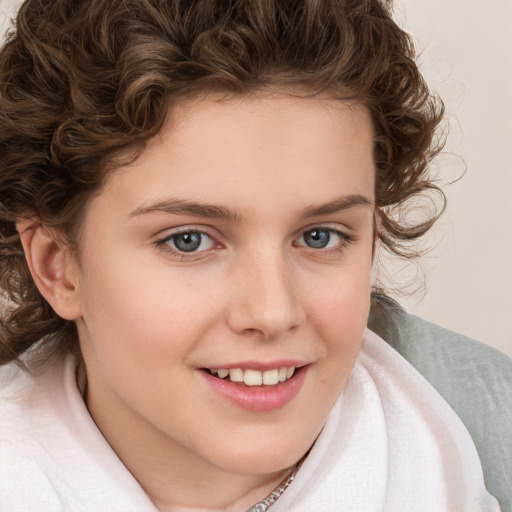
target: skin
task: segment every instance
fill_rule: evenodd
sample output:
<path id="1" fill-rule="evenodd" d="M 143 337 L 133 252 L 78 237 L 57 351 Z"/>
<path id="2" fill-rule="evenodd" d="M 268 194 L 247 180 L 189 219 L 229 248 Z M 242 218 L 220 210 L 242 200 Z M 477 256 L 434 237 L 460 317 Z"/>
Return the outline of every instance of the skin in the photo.
<path id="1" fill-rule="evenodd" d="M 79 264 L 64 248 L 53 245 L 53 256 L 39 257 L 37 241 L 53 244 L 41 227 L 22 237 L 34 273 L 47 274 L 35 280 L 60 315 L 76 320 L 88 379 L 87 405 L 93 418 L 116 453 L 161 510 L 244 510 L 266 496 L 312 445 L 353 368 L 368 318 L 374 238 L 374 191 L 373 132 L 369 114 L 364 107 L 327 98 L 299 99 L 281 95 L 225 99 L 205 98 L 186 101 L 170 110 L 166 125 L 137 161 L 114 172 L 103 190 L 88 203 L 81 232 Z M 287 359 L 299 360 L 309 365 L 300 393 L 282 408 L 270 411 L 250 411 L 237 406 L 218 394 L 204 379 L 201 368 L 221 368 L 238 361 L 269 362 Z M 176 230 L 208 233 L 198 251 L 180 253 L 176 247 Z M 306 234 L 313 228 L 322 228 L 331 235 L 327 248 L 310 248 Z M 45 282 L 54 284 L 53 291 L 45 290 Z"/>

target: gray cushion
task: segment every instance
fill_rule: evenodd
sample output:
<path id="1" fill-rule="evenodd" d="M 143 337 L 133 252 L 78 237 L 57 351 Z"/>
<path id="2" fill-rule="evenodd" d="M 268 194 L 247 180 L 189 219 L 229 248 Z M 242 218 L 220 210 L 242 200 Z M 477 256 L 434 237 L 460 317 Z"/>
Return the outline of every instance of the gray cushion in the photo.
<path id="1" fill-rule="evenodd" d="M 503 512 L 512 512 L 512 358 L 486 345 L 428 322 L 407 312 L 393 301 L 379 297 L 372 306 L 368 326 L 407 359 L 440 393 L 462 420 L 473 439 L 482 463 L 486 487 L 500 502 Z"/>

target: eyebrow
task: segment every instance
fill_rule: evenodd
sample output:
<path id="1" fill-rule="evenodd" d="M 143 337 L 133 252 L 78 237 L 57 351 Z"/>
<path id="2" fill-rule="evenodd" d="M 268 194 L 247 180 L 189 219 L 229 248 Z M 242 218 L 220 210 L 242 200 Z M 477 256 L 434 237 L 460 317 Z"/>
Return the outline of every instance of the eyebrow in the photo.
<path id="1" fill-rule="evenodd" d="M 221 206 L 175 199 L 169 199 L 160 201 L 146 206 L 142 206 L 137 208 L 129 214 L 129 218 L 154 213 L 163 213 L 175 215 L 185 215 L 202 218 L 207 218 L 220 219 L 230 221 L 237 221 L 241 219 L 240 214 L 228 208 Z M 365 196 L 358 194 L 354 194 L 339 198 L 322 205 L 308 207 L 300 213 L 305 218 L 310 217 L 328 215 L 358 206 L 373 206 L 373 202 Z"/>
<path id="2" fill-rule="evenodd" d="M 154 213 L 163 213 L 175 215 L 187 215 L 195 217 L 221 219 L 231 221 L 239 220 L 240 216 L 235 212 L 226 207 L 208 204 L 192 202 L 176 199 L 170 199 L 159 201 L 150 205 L 139 207 L 130 213 L 129 217 L 137 216 Z"/>
<path id="3" fill-rule="evenodd" d="M 335 213 L 358 206 L 374 206 L 374 203 L 368 198 L 359 194 L 353 194 L 339 198 L 328 203 L 317 206 L 311 206 L 302 211 L 302 215 L 305 217 L 310 217 L 327 215 Z"/>

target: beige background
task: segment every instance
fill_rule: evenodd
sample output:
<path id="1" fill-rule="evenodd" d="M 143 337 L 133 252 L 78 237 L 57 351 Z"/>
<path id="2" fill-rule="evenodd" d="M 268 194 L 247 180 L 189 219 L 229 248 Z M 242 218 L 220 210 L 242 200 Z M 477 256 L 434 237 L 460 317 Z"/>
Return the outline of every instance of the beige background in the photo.
<path id="1" fill-rule="evenodd" d="M 512 0 L 497 0 L 487 3 L 475 0 L 396 0 L 395 17 L 414 37 L 418 49 L 422 51 L 421 66 L 429 84 L 439 93 L 445 102 L 450 129 L 445 155 L 439 159 L 439 174 L 449 179 L 454 178 L 464 171 L 464 163 L 449 152 L 459 155 L 465 162 L 466 172 L 462 180 L 444 189 L 448 197 L 448 210 L 435 230 L 432 241 L 438 245 L 429 257 L 422 260 L 422 266 L 427 276 L 426 293 L 419 303 L 421 296 L 402 301 L 412 311 L 430 320 L 490 344 L 512 356 L 512 64 Z"/>
<path id="2" fill-rule="evenodd" d="M 450 132 L 445 154 L 438 162 L 440 176 L 449 181 L 460 175 L 467 165 L 464 178 L 446 189 L 449 201 L 448 211 L 434 231 L 431 241 L 436 247 L 420 264 L 426 275 L 426 291 L 400 300 L 408 309 L 430 320 L 490 344 L 512 356 L 512 107 L 512 0 L 492 0 L 491 4 L 477 0 L 395 0 L 395 16 L 399 23 L 412 33 L 419 49 L 423 52 L 420 60 L 422 69 L 429 83 L 443 97 L 447 110 Z M 389 270 L 392 281 L 405 282 L 414 270 L 395 263 Z M 10 13 L 19 0 L 0 0 L 0 17 L 4 11 Z"/>

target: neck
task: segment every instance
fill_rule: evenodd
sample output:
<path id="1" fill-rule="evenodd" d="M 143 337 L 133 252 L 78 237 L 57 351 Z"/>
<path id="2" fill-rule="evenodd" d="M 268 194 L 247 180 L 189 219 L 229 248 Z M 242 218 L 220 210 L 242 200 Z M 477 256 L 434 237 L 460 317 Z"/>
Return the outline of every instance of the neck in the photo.
<path id="1" fill-rule="evenodd" d="M 271 482 L 266 482 L 252 489 L 239 498 L 229 503 L 225 503 L 222 507 L 216 507 L 208 506 L 199 508 L 197 505 L 189 506 L 191 505 L 184 506 L 173 503 L 168 503 L 161 501 L 154 497 L 151 498 L 153 502 L 161 512 L 239 512 L 243 510 L 251 511 L 256 510 L 260 512 L 267 509 L 267 507 L 274 503 L 286 489 L 294 479 L 297 470 L 294 468 L 286 473 L 285 478 L 280 480 L 278 485 L 273 485 L 270 491 L 266 490 Z M 211 486 L 207 491 L 207 496 L 211 496 Z"/>
<path id="2" fill-rule="evenodd" d="M 97 425 L 112 448 L 158 509 L 163 512 L 238 512 L 249 509 L 268 495 L 294 472 L 295 465 L 267 473 L 235 472 L 224 470 L 197 456 L 191 456 L 190 450 L 170 440 L 156 429 L 149 433 L 146 428 L 140 429 L 136 416 L 112 419 L 112 412 L 107 419 L 99 412 L 95 412 L 94 401 L 85 400 L 90 412 Z M 130 425 L 130 428 L 117 429 L 114 425 Z"/>
<path id="3" fill-rule="evenodd" d="M 180 479 L 174 481 L 169 486 L 169 480 L 164 477 L 164 473 L 156 472 L 152 468 L 143 474 L 137 470 L 139 476 L 135 475 L 156 507 L 162 512 L 238 512 L 247 510 L 260 501 L 264 499 L 293 472 L 293 468 L 266 475 L 242 475 L 218 471 L 213 475 L 200 475 L 196 472 L 180 472 Z"/>

